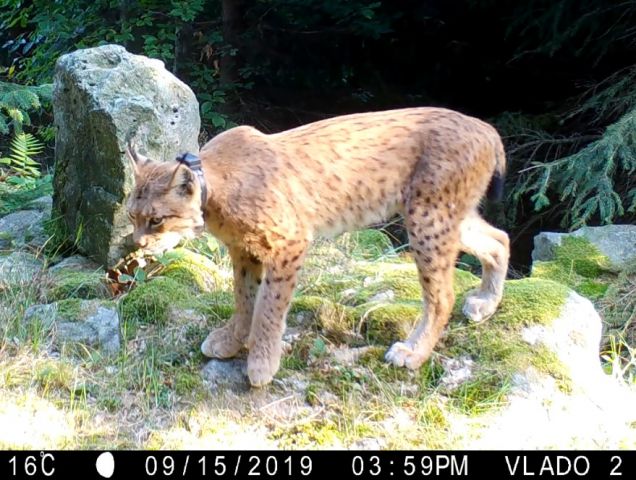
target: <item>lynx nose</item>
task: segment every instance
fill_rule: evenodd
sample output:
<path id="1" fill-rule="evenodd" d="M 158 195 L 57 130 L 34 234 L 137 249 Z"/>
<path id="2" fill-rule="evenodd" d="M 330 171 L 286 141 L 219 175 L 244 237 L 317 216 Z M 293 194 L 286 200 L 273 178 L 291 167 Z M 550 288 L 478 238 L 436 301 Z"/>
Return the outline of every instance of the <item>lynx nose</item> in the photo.
<path id="1" fill-rule="evenodd" d="M 147 247 L 148 243 L 149 243 L 146 235 L 133 235 L 133 241 L 138 248 L 143 248 Z"/>

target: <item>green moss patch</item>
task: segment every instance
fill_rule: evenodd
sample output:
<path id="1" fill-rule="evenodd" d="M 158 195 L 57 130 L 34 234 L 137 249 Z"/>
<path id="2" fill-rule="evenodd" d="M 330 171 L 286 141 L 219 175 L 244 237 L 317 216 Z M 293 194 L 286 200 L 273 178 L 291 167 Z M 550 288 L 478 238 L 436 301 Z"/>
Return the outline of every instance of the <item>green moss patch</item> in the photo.
<path id="1" fill-rule="evenodd" d="M 82 300 L 77 298 L 71 298 L 69 299 L 62 300 L 56 303 L 57 308 L 56 315 L 68 321 L 73 321 L 81 317 L 82 311 Z"/>
<path id="2" fill-rule="evenodd" d="M 161 261 L 165 266 L 162 275 L 197 289 L 201 292 L 209 292 L 217 290 L 222 287 L 222 278 L 219 269 L 211 260 L 204 256 L 190 251 L 186 249 L 180 248 L 167 253 L 161 257 Z"/>
<path id="3" fill-rule="evenodd" d="M 457 297 L 476 287 L 480 284 L 481 279 L 468 271 L 460 269 L 455 269 L 454 274 L 454 292 Z"/>
<path id="4" fill-rule="evenodd" d="M 569 289 L 562 284 L 548 280 L 533 278 L 506 281 L 502 302 L 497 312 L 489 322 L 510 326 L 525 326 L 535 324 L 547 324 L 559 316 L 562 308 L 569 293 Z"/>
<path id="5" fill-rule="evenodd" d="M 130 321 L 148 324 L 163 324 L 167 323 L 170 307 L 195 303 L 192 291 L 184 287 L 183 283 L 171 278 L 159 277 L 141 284 L 127 294 L 121 301 L 122 318 L 126 321 Z"/>
<path id="6" fill-rule="evenodd" d="M 69 298 L 92 299 L 101 299 L 110 297 L 110 291 L 107 287 L 104 274 L 97 272 L 64 272 L 51 277 L 52 286 L 47 290 L 46 294 L 48 301 L 55 301 Z"/>
<path id="7" fill-rule="evenodd" d="M 610 263 L 609 259 L 604 255 L 600 251 L 597 247 L 583 237 L 563 237 L 561 245 L 556 248 L 555 255 L 555 260 L 567 269 L 571 270 L 580 275 L 587 278 L 594 278 L 609 270 Z"/>
<path id="8" fill-rule="evenodd" d="M 401 274 L 386 274 L 381 280 L 373 282 L 368 282 L 367 286 L 360 289 L 355 295 L 352 300 L 357 304 L 365 303 L 370 301 L 386 292 L 391 292 L 391 296 L 397 301 L 414 301 L 421 300 L 422 296 L 422 291 L 418 279 L 408 274 Z"/>
<path id="9" fill-rule="evenodd" d="M 479 324 L 471 323 L 464 319 L 456 305 L 456 310 L 451 320 L 448 332 L 439 348 L 441 352 L 452 357 L 467 356 L 474 360 L 477 369 L 474 381 L 467 387 L 467 391 L 452 392 L 453 398 L 466 400 L 468 409 L 472 411 L 481 409 L 480 404 L 487 403 L 498 403 L 496 391 L 506 392 L 509 387 L 512 375 L 532 367 L 555 378 L 564 385 L 568 385 L 569 379 L 561 362 L 542 345 L 531 345 L 522 339 L 522 328 L 533 325 L 548 325 L 559 316 L 570 292 L 566 286 L 552 281 L 534 278 L 506 281 L 502 302 L 496 314 L 486 322 Z M 483 391 L 475 398 L 475 390 L 483 383 Z"/>
<path id="10" fill-rule="evenodd" d="M 302 312 L 306 312 L 310 314 L 312 319 L 325 335 L 339 341 L 343 341 L 351 338 L 354 334 L 357 319 L 352 309 L 348 307 L 320 297 L 312 296 L 302 296 L 294 300 L 290 309 L 290 314 L 297 314 Z"/>
<path id="11" fill-rule="evenodd" d="M 601 298 L 606 292 L 613 277 L 609 270 L 610 260 L 599 251 L 597 247 L 582 237 L 564 237 L 561 245 L 555 249 L 555 260 L 544 262 L 538 261 L 533 264 L 532 277 L 552 280 L 568 286 L 580 294 L 594 300 Z"/>
<path id="12" fill-rule="evenodd" d="M 404 340 L 409 334 L 414 326 L 422 315 L 422 302 L 414 302 L 412 303 L 395 303 L 373 306 L 365 306 L 357 307 L 354 311 L 355 318 L 360 318 L 359 324 L 363 327 L 363 331 L 368 342 L 387 346 L 397 341 Z"/>

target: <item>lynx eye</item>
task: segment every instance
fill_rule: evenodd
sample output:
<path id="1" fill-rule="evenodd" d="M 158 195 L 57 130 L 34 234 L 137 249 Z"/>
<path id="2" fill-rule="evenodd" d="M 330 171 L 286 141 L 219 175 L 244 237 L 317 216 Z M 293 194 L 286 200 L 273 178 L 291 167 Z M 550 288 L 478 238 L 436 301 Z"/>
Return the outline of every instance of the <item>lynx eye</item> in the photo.
<path id="1" fill-rule="evenodd" d="M 156 227 L 160 225 L 164 222 L 164 218 L 162 217 L 153 217 L 148 220 L 150 227 Z"/>

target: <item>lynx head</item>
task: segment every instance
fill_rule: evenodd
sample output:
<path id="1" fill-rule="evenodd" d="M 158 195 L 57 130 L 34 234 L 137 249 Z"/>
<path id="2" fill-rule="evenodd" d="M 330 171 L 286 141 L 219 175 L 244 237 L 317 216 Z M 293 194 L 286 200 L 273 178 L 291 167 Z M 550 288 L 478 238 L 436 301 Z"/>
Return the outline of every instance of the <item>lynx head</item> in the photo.
<path id="1" fill-rule="evenodd" d="M 201 201 L 201 187 L 195 173 L 180 162 L 157 162 L 142 156 L 129 146 L 127 150 L 127 154 L 132 163 L 135 179 L 135 186 L 127 201 L 127 209 L 129 217 L 134 227 L 133 240 L 136 246 L 151 254 L 158 254 L 173 248 L 183 239 L 193 238 L 203 231 L 204 223 Z"/>

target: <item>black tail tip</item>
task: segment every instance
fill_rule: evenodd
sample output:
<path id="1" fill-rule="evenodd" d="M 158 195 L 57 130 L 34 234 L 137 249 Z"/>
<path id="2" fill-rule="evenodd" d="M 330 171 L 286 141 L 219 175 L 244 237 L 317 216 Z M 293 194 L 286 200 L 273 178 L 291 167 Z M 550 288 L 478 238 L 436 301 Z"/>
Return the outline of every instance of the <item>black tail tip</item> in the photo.
<path id="1" fill-rule="evenodd" d="M 498 201 L 502 200 L 504 188 L 505 178 L 501 173 L 495 172 L 491 179 L 487 192 L 487 198 L 492 201 Z"/>

